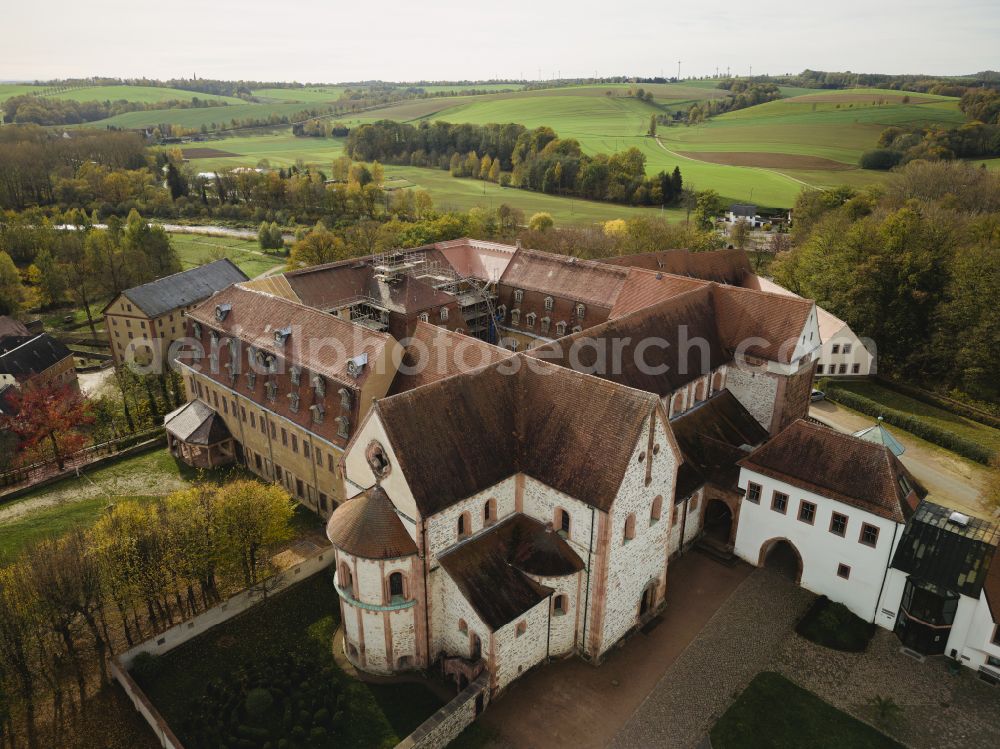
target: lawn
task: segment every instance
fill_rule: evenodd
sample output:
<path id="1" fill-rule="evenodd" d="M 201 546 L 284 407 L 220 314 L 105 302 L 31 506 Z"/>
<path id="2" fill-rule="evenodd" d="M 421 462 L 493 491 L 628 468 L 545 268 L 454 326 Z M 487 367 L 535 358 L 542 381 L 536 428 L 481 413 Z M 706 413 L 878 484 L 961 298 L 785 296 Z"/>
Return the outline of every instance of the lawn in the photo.
<path id="1" fill-rule="evenodd" d="M 170 233 L 171 243 L 180 257 L 182 268 L 186 270 L 225 257 L 233 261 L 248 277 L 253 278 L 284 263 L 284 259 L 273 255 L 263 253 L 254 241 L 235 238 L 183 233 Z"/>
<path id="2" fill-rule="evenodd" d="M 995 452 L 1000 452 L 1000 430 L 955 414 L 938 407 L 923 402 L 888 388 L 875 381 L 867 380 L 846 380 L 836 382 L 835 387 L 852 392 L 872 400 L 888 408 L 911 414 L 920 420 L 964 438 Z"/>
<path id="3" fill-rule="evenodd" d="M 710 735 L 713 749 L 796 749 L 800 747 L 815 749 L 902 749 L 902 745 L 874 729 L 828 704 L 812 693 L 801 688 L 777 673 L 765 672 L 757 675 L 712 729 Z"/>
<path id="4" fill-rule="evenodd" d="M 250 612 L 214 628 L 205 634 L 157 659 L 157 672 L 154 678 L 143 679 L 143 689 L 176 732 L 211 682 L 216 679 L 227 680 L 247 664 L 290 654 L 304 657 L 321 668 L 330 669 L 338 687 L 349 695 L 350 714 L 345 717 L 345 733 L 335 736 L 337 746 L 387 749 L 394 746 L 441 706 L 441 700 L 425 686 L 416 683 L 370 684 L 351 678 L 337 667 L 332 658 L 332 639 L 339 620 L 339 602 L 329 572 L 322 572 L 257 606 Z"/>
<path id="5" fill-rule="evenodd" d="M 143 503 L 155 501 L 173 491 L 185 488 L 200 478 L 219 480 L 231 474 L 225 468 L 211 473 L 197 471 L 177 461 L 161 446 L 84 473 L 81 477 L 68 478 L 38 489 L 0 506 L 0 562 L 10 560 L 31 543 L 63 534 L 75 526 L 91 526 L 110 503 L 131 500 Z"/>
<path id="6" fill-rule="evenodd" d="M 233 97 L 209 95 L 197 92 L 163 87 L 123 85 L 117 86 L 96 86 L 76 87 L 61 92 L 48 94 L 49 87 L 26 84 L 0 84 L 0 102 L 17 95 L 34 94 L 51 98 L 68 99 L 78 101 L 113 101 L 124 100 L 134 102 L 151 103 L 174 100 L 188 101 L 195 96 L 200 99 L 237 104 L 244 104 L 243 100 Z"/>

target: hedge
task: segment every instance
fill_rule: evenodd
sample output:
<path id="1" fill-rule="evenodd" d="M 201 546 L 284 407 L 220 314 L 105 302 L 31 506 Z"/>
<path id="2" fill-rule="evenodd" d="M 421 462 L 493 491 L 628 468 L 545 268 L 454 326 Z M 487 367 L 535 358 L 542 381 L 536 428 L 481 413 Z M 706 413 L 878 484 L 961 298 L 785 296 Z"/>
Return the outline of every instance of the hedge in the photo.
<path id="1" fill-rule="evenodd" d="M 826 392 L 828 398 L 860 412 L 874 416 L 882 416 L 885 422 L 894 425 L 928 441 L 953 451 L 965 457 L 984 464 L 989 464 L 994 455 L 988 448 L 941 428 L 923 421 L 919 417 L 887 407 L 873 400 L 850 391 L 841 389 L 829 382 Z"/>
<path id="2" fill-rule="evenodd" d="M 984 410 L 970 405 L 961 401 L 910 385 L 885 378 L 877 377 L 878 383 L 898 392 L 925 403 L 956 414 L 996 429 L 1000 429 L 1000 418 Z"/>

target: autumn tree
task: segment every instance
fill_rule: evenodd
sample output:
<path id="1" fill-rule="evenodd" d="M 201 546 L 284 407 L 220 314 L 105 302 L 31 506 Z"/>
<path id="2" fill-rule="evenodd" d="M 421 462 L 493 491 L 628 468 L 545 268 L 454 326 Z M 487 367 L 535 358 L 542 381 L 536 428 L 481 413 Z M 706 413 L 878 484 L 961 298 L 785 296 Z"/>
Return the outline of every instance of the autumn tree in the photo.
<path id="1" fill-rule="evenodd" d="M 277 485 L 265 485 L 253 480 L 238 480 L 220 487 L 216 493 L 221 533 L 221 545 L 229 562 L 242 572 L 244 584 L 249 587 L 257 583 L 268 564 L 268 559 L 263 553 L 266 548 L 291 536 L 290 520 L 294 511 L 294 503 L 284 489 Z"/>
<path id="2" fill-rule="evenodd" d="M 321 222 L 317 222 L 314 228 L 292 245 L 289 257 L 289 265 L 294 268 L 311 266 L 346 259 L 349 255 L 344 240 L 332 232 Z"/>
<path id="3" fill-rule="evenodd" d="M 81 430 L 93 421 L 88 403 L 74 387 L 63 385 L 29 384 L 9 397 L 14 407 L 14 413 L 0 417 L 0 427 L 10 430 L 18 439 L 18 451 L 22 456 L 22 460 L 55 459 L 60 470 L 64 469 L 66 456 L 82 448 L 87 439 Z"/>
<path id="4" fill-rule="evenodd" d="M 751 235 L 751 223 L 744 217 L 740 217 L 733 225 L 730 232 L 730 239 L 736 248 L 743 250 L 750 239 Z"/>
<path id="5" fill-rule="evenodd" d="M 25 293 L 20 274 L 10 255 L 6 252 L 0 250 L 0 315 L 15 315 L 21 310 L 25 300 Z"/>
<path id="6" fill-rule="evenodd" d="M 529 220 L 528 227 L 533 231 L 544 232 L 553 227 L 554 223 L 552 216 L 546 212 L 540 212 L 533 214 Z"/>

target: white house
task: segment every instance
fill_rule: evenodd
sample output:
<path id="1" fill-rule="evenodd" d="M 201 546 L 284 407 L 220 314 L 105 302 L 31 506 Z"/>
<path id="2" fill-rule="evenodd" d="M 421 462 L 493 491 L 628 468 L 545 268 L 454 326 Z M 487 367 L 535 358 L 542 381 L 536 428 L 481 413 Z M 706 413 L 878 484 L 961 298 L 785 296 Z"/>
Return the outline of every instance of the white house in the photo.
<path id="1" fill-rule="evenodd" d="M 725 221 L 730 224 L 734 224 L 741 219 L 745 220 L 750 224 L 751 228 L 759 228 L 763 225 L 764 221 L 761 216 L 757 211 L 757 206 L 750 204 L 733 204 L 725 215 Z"/>
<path id="2" fill-rule="evenodd" d="M 818 362 L 815 373 L 819 376 L 841 376 L 846 375 L 865 376 L 876 373 L 876 359 L 874 354 L 855 332 L 844 321 L 817 305 L 817 318 L 822 346 L 817 356 Z M 747 288 L 790 296 L 799 296 L 768 279 L 755 275 L 747 275 L 741 284 Z"/>
<path id="3" fill-rule="evenodd" d="M 800 419 L 740 462 L 739 488 L 743 491 L 735 542 L 735 554 L 754 565 L 785 565 L 803 587 L 846 605 L 855 614 L 871 622 L 875 618 L 881 590 L 906 521 L 925 492 L 887 448 Z"/>
<path id="4" fill-rule="evenodd" d="M 924 655 L 945 654 L 964 665 L 977 670 L 982 678 L 995 684 L 1000 682 L 1000 559 L 996 552 L 1000 537 L 1000 528 L 995 523 L 967 516 L 931 502 L 923 501 L 907 525 L 893 559 L 882 595 L 876 622 L 884 628 L 893 629 L 906 647 Z"/>

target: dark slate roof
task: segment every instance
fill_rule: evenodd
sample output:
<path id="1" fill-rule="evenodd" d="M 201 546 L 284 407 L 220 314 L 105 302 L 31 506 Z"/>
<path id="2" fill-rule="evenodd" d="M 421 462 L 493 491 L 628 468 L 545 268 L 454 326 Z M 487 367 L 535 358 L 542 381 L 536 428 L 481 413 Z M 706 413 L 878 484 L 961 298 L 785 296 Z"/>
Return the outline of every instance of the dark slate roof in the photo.
<path id="1" fill-rule="evenodd" d="M 676 249 L 648 252 L 609 258 L 605 262 L 612 264 L 638 268 L 713 282 L 735 285 L 742 285 L 743 279 L 753 274 L 746 251 L 735 249 L 693 252 L 685 249 Z"/>
<path id="2" fill-rule="evenodd" d="M 905 522 L 926 492 L 888 448 L 800 419 L 738 463 L 745 468 L 898 522 Z"/>
<path id="3" fill-rule="evenodd" d="M 439 562 L 459 588 L 463 595 L 491 630 L 498 630 L 548 597 L 553 591 L 529 576 L 556 577 L 574 574 L 583 568 L 583 562 L 566 541 L 550 528 L 525 515 L 518 513 L 506 519 L 487 531 L 453 548 L 439 557 Z"/>
<path id="4" fill-rule="evenodd" d="M 417 548 L 413 539 L 406 530 L 389 497 L 381 486 L 375 486 L 356 498 L 350 499 L 335 510 L 327 524 L 327 536 L 333 545 L 348 554 L 369 559 L 391 559 L 417 554 Z"/>
<path id="5" fill-rule="evenodd" d="M 529 351 L 527 355 L 567 367 L 573 367 L 619 384 L 664 396 L 726 363 L 730 358 L 718 335 L 715 309 L 712 302 L 712 286 L 703 286 L 681 293 L 657 304 L 571 335 Z M 646 346 L 649 340 L 659 341 L 658 345 Z M 705 346 L 693 344 L 697 340 L 705 341 Z"/>
<path id="6" fill-rule="evenodd" d="M 222 259 L 198 267 L 176 273 L 124 291 L 124 295 L 150 317 L 155 317 L 176 309 L 194 304 L 233 284 L 248 280 L 247 276 L 234 264 L 229 259 Z"/>
<path id="7" fill-rule="evenodd" d="M 734 396 L 728 389 L 724 389 L 690 410 L 671 420 L 670 425 L 687 464 L 691 464 L 702 476 L 723 488 L 735 488 L 738 480 L 739 468 L 738 462 L 748 454 L 744 447 L 754 448 L 767 440 L 769 434 Z"/>
<path id="8" fill-rule="evenodd" d="M 731 204 L 730 211 L 737 216 L 752 217 L 756 215 L 757 211 L 757 206 L 752 204 Z"/>
<path id="9" fill-rule="evenodd" d="M 660 404 L 656 396 L 541 361 L 530 361 L 521 353 L 494 364 L 377 401 L 376 408 L 422 516 L 427 517 L 520 471 L 531 475 L 555 489 L 605 511 L 610 510 L 644 423 Z"/>
<path id="10" fill-rule="evenodd" d="M 9 316 L 0 315 L 0 339 L 10 336 L 26 336 L 30 335 L 30 331 L 23 323 Z"/>
<path id="11" fill-rule="evenodd" d="M 0 373 L 18 376 L 28 376 L 42 372 L 70 356 L 71 352 L 64 344 L 46 333 L 35 336 L 8 336 L 0 339 Z"/>
<path id="12" fill-rule="evenodd" d="M 200 400 L 193 400 L 165 416 L 164 423 L 166 430 L 178 439 L 188 444 L 201 445 L 212 445 L 232 437 L 223 420 L 215 410 Z"/>
<path id="13" fill-rule="evenodd" d="M 978 598 L 989 576 L 992 583 L 987 595 L 996 594 L 996 571 L 988 576 L 992 561 L 996 560 L 996 551 L 1000 538 L 1000 528 L 995 523 L 971 517 L 965 526 L 949 521 L 953 510 L 925 500 L 917 508 L 902 534 L 891 566 L 911 575 L 919 582 L 944 592 L 957 593 Z M 990 607 L 1000 604 L 1000 600 L 990 600 Z M 1000 567 L 1000 560 L 992 566 Z M 993 609 L 994 618 L 999 613 Z"/>
<path id="14" fill-rule="evenodd" d="M 0 415 L 7 415 L 11 416 L 16 415 L 18 409 L 13 397 L 17 392 L 17 388 L 11 384 L 0 385 Z"/>

